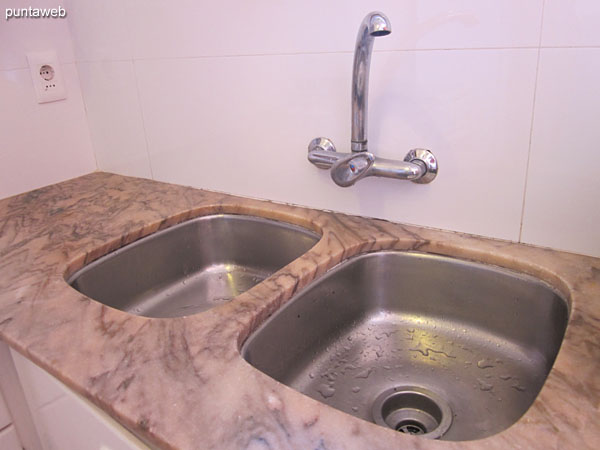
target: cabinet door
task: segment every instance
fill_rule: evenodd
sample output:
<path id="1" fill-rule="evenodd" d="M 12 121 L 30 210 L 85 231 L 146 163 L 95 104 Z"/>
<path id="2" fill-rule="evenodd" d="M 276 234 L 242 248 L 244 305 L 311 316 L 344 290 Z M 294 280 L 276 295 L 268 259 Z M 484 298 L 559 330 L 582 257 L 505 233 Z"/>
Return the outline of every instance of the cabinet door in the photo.
<path id="1" fill-rule="evenodd" d="M 44 450 L 79 450 L 84 449 L 97 450 L 132 450 L 149 449 L 146 445 L 108 415 L 91 403 L 72 391 L 58 380 L 16 352 L 11 351 L 19 377 L 25 393 Z"/>

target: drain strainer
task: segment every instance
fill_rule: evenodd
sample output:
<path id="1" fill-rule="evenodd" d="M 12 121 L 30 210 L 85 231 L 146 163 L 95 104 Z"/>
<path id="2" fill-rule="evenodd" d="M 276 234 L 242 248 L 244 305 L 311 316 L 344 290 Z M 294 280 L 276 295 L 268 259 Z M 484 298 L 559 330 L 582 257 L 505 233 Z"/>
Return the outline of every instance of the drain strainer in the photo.
<path id="1" fill-rule="evenodd" d="M 375 423 L 407 434 L 418 435 L 431 439 L 439 439 L 449 428 L 452 421 L 452 412 L 447 403 L 437 395 L 425 389 L 417 387 L 397 387 L 386 390 L 378 396 L 373 405 L 372 412 Z"/>

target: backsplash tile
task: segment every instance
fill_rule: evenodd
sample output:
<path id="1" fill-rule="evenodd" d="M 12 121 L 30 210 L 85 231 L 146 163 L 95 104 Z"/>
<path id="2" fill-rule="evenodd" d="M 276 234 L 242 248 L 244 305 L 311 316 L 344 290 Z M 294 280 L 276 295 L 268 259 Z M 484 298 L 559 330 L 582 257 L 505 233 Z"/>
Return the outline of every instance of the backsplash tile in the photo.
<path id="1" fill-rule="evenodd" d="M 414 0 L 281 2 L 273 0 L 216 2 L 149 0 L 67 0 L 68 20 L 41 24 L 34 37 L 22 21 L 21 29 L 0 27 L 0 38 L 10 30 L 9 39 L 0 39 L 0 70 L 24 65 L 20 54 L 51 34 L 65 62 L 77 61 L 88 120 L 72 119 L 71 145 L 57 134 L 55 164 L 68 154 L 74 155 L 49 175 L 40 168 L 51 158 L 30 135 L 14 143 L 0 159 L 27 167 L 28 177 L 47 183 L 90 168 L 90 133 L 99 169 L 269 199 L 526 242 L 600 256 L 600 250 L 588 243 L 600 241 L 600 233 L 586 198 L 599 196 L 600 187 L 586 174 L 558 185 L 555 178 L 561 149 L 571 141 L 591 146 L 600 139 L 596 126 L 580 129 L 594 110 L 595 80 L 587 71 L 595 54 L 570 47 L 600 47 L 600 8 L 595 0 L 543 0 L 521 1 L 464 0 L 421 2 Z M 329 136 L 341 151 L 347 151 L 350 132 L 350 86 L 352 55 L 357 28 L 364 15 L 373 9 L 385 12 L 392 22 L 393 34 L 375 41 L 371 73 L 369 143 L 378 156 L 401 159 L 409 148 L 430 147 L 440 160 L 440 176 L 428 186 L 382 179 L 367 179 L 346 190 L 335 186 L 327 174 L 306 162 L 306 145 L 314 136 Z M 0 197 L 31 187 L 9 169 Z M 555 197 L 569 204 L 570 220 L 556 220 L 547 199 Z M 20 103 L 11 105 L 10 116 L 29 123 L 12 128 L 21 130 L 32 125 Z M 574 52 L 561 55 L 565 68 L 550 55 L 554 47 L 567 47 Z M 4 71 L 4 89 L 8 78 L 18 76 L 18 72 Z M 17 158 L 15 154 L 33 146 L 37 149 Z M 566 103 L 569 116 L 563 119 L 561 104 Z M 533 104 L 538 74 L 535 122 Z M 581 95 L 563 97 L 573 89 Z"/>
<path id="2" fill-rule="evenodd" d="M 2 149 L 0 153 L 0 198 L 9 196 L 91 172 L 96 167 L 85 115 L 77 71 L 74 63 L 62 65 L 63 75 L 67 90 L 68 99 L 39 105 L 36 101 L 29 69 L 0 71 L 0 96 L 2 103 L 0 110 L 0 136 L 2 136 Z"/>
<path id="3" fill-rule="evenodd" d="M 600 2 L 597 0 L 545 0 L 543 33 L 542 36 L 542 46 L 600 46 Z"/>
<path id="4" fill-rule="evenodd" d="M 66 7 L 68 11 L 69 25 L 73 38 L 73 46 L 77 61 L 119 60 L 131 59 L 132 51 L 130 35 L 130 24 L 133 18 L 128 15 L 125 6 L 125 2 L 121 0 L 66 0 Z"/>
<path id="5" fill-rule="evenodd" d="M 281 54 L 334 52 L 352 52 L 358 25 L 369 10 L 383 10 L 391 20 L 393 33 L 377 44 L 376 50 L 461 48 L 518 47 L 536 46 L 539 41 L 542 6 L 542 0 L 521 1 L 511 0 L 500 2 L 489 0 L 447 0 L 432 2 L 413 0 L 386 0 L 375 2 L 356 0 L 285 2 L 275 0 L 218 2 L 179 1 L 175 3 L 158 0 L 131 0 L 127 3 L 131 24 L 134 58 L 161 58 L 232 55 Z"/>
<path id="6" fill-rule="evenodd" d="M 488 51 L 383 52 L 373 56 L 370 98 L 370 146 L 377 155 L 401 160 L 409 149 L 421 146 L 434 150 L 442 168 L 439 177 L 430 186 L 385 179 L 367 179 L 348 189 L 336 187 L 326 171 L 320 171 L 306 161 L 306 148 L 309 141 L 320 134 L 330 137 L 341 151 L 349 151 L 350 125 L 349 87 L 352 58 L 350 54 L 185 59 L 170 61 L 136 61 L 144 117 L 155 178 L 239 194 L 303 204 L 352 213 L 518 240 L 528 147 L 537 51 L 524 49 Z M 437 74 L 438 67 L 445 67 L 444 77 Z M 167 93 L 160 86 L 170 86 Z"/>
<path id="7" fill-rule="evenodd" d="M 147 150 L 141 111 L 139 104 L 134 69 L 132 61 L 104 61 L 100 62 L 84 62 L 78 63 L 91 137 L 94 144 L 98 169 L 111 172 L 149 178 L 152 177 Z"/>
<path id="8" fill-rule="evenodd" d="M 600 49 L 542 49 L 541 53 L 535 111 L 522 237 L 523 242 L 556 248 L 600 257 L 600 178 L 596 170 L 600 164 L 598 120 L 600 113 Z"/>

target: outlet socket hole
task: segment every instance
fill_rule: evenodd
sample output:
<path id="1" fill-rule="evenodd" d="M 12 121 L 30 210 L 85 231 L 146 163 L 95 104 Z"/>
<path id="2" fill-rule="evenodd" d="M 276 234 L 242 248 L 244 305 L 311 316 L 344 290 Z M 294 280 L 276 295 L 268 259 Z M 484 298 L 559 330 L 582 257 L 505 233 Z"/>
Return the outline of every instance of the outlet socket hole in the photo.
<path id="1" fill-rule="evenodd" d="M 40 75 L 44 80 L 49 81 L 53 79 L 55 74 L 55 72 L 52 66 L 48 65 L 43 65 L 40 69 Z"/>

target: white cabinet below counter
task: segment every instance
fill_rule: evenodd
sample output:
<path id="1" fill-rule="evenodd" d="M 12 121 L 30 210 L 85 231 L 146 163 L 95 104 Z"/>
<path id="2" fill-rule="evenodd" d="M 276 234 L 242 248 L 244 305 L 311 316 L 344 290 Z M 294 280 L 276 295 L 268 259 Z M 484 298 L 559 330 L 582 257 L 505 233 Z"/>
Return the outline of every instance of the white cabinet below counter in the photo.
<path id="1" fill-rule="evenodd" d="M 44 450 L 133 450 L 148 449 L 146 445 L 108 415 L 94 405 L 71 390 L 51 375 L 27 359 L 11 349 L 11 353 L 37 431 Z M 5 449 L 0 440 L 0 448 Z"/>

